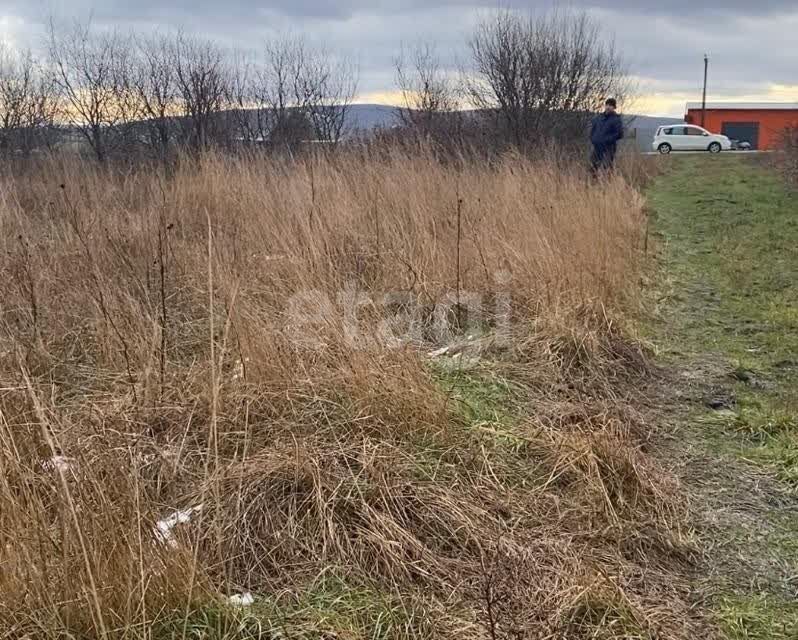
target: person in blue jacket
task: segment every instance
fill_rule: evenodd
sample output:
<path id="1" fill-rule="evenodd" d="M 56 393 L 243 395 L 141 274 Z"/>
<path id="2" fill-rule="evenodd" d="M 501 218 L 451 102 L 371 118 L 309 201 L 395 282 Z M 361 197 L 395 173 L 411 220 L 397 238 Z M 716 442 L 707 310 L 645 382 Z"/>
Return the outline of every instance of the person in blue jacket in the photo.
<path id="1" fill-rule="evenodd" d="M 605 111 L 592 119 L 591 140 L 593 147 L 591 162 L 592 171 L 595 176 L 599 171 L 608 171 L 613 168 L 618 143 L 624 136 L 623 122 L 617 111 L 617 104 L 615 98 L 608 98 L 605 103 Z"/>

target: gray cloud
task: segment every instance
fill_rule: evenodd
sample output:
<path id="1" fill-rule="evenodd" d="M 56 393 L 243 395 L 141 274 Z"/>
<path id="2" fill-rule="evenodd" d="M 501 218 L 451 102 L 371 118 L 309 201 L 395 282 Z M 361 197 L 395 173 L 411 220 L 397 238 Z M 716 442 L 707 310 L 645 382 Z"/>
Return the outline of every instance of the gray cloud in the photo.
<path id="1" fill-rule="evenodd" d="M 392 61 L 403 42 L 432 41 L 454 67 L 454 58 L 463 56 L 468 34 L 481 14 L 497 8 L 494 0 L 225 0 L 0 0 L 0 19 L 6 18 L 20 40 L 34 40 L 47 16 L 87 16 L 91 11 L 97 24 L 145 29 L 183 27 L 235 47 L 252 48 L 276 32 L 298 32 L 360 61 L 362 93 L 392 89 Z M 687 0 L 592 0 L 585 2 L 574 1 L 568 6 L 590 10 L 614 35 L 634 74 L 642 78 L 641 90 L 649 92 L 693 94 L 700 89 L 702 53 L 708 52 L 712 58 L 710 89 L 720 96 L 764 93 L 771 84 L 798 85 L 798 51 L 793 42 L 798 29 L 798 7 L 793 0 L 769 0 L 758 4 L 745 0 L 713 0 L 698 2 Z M 553 5 L 549 0 L 514 0 L 508 5 L 523 10 L 542 10 Z"/>
<path id="2" fill-rule="evenodd" d="M 546 0 L 515 0 L 500 3 L 490 0 L 438 0 L 431 2 L 424 0 L 348 0 L 331 2 L 327 0 L 230 0 L 223 2 L 216 0 L 144 0 L 136 2 L 121 0 L 3 0 L 0 4 L 0 10 L 33 17 L 40 15 L 43 9 L 62 9 L 71 13 L 93 11 L 99 18 L 120 20 L 129 19 L 137 20 L 160 15 L 185 16 L 197 15 L 216 16 L 279 13 L 286 16 L 322 19 L 346 19 L 361 13 L 372 13 L 386 16 L 413 12 L 429 8 L 456 10 L 494 9 L 498 6 L 536 10 L 553 6 Z M 668 3 L 657 0 L 594 0 L 586 2 L 574 2 L 571 6 L 608 10 L 625 14 L 682 16 L 715 15 L 718 19 L 726 16 L 775 14 L 795 10 L 795 0 L 769 0 L 765 3 L 752 4 L 749 0 L 714 0 L 699 2 L 688 0 L 674 0 Z"/>

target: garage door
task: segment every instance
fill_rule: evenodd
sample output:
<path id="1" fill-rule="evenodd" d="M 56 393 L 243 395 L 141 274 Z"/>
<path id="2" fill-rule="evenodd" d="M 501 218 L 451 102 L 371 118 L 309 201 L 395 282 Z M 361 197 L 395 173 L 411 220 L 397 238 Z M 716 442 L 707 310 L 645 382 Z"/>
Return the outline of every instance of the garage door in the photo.
<path id="1" fill-rule="evenodd" d="M 732 140 L 736 140 L 740 142 L 749 142 L 754 150 L 758 148 L 759 134 L 759 123 L 731 122 L 723 122 L 721 134 L 728 136 Z"/>

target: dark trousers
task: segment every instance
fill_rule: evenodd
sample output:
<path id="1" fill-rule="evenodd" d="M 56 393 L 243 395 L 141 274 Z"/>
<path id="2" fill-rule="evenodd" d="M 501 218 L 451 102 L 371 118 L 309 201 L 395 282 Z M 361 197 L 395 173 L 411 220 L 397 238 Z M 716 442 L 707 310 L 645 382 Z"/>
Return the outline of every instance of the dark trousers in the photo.
<path id="1" fill-rule="evenodd" d="M 596 176 L 601 172 L 610 172 L 614 167 L 616 149 L 616 145 L 594 145 L 591 157 L 591 171 L 592 175 Z"/>

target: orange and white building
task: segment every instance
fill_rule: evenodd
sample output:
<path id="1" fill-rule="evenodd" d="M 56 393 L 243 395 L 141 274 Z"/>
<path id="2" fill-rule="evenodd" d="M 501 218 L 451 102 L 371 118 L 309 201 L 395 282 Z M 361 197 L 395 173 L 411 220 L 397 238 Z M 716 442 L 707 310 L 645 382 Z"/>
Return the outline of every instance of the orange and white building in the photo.
<path id="1" fill-rule="evenodd" d="M 777 148 L 785 129 L 789 127 L 798 127 L 798 103 L 757 103 L 707 102 L 705 113 L 700 102 L 688 102 L 685 122 L 702 126 L 713 133 L 720 133 L 734 140 L 749 142 L 753 149 L 770 150 Z"/>

